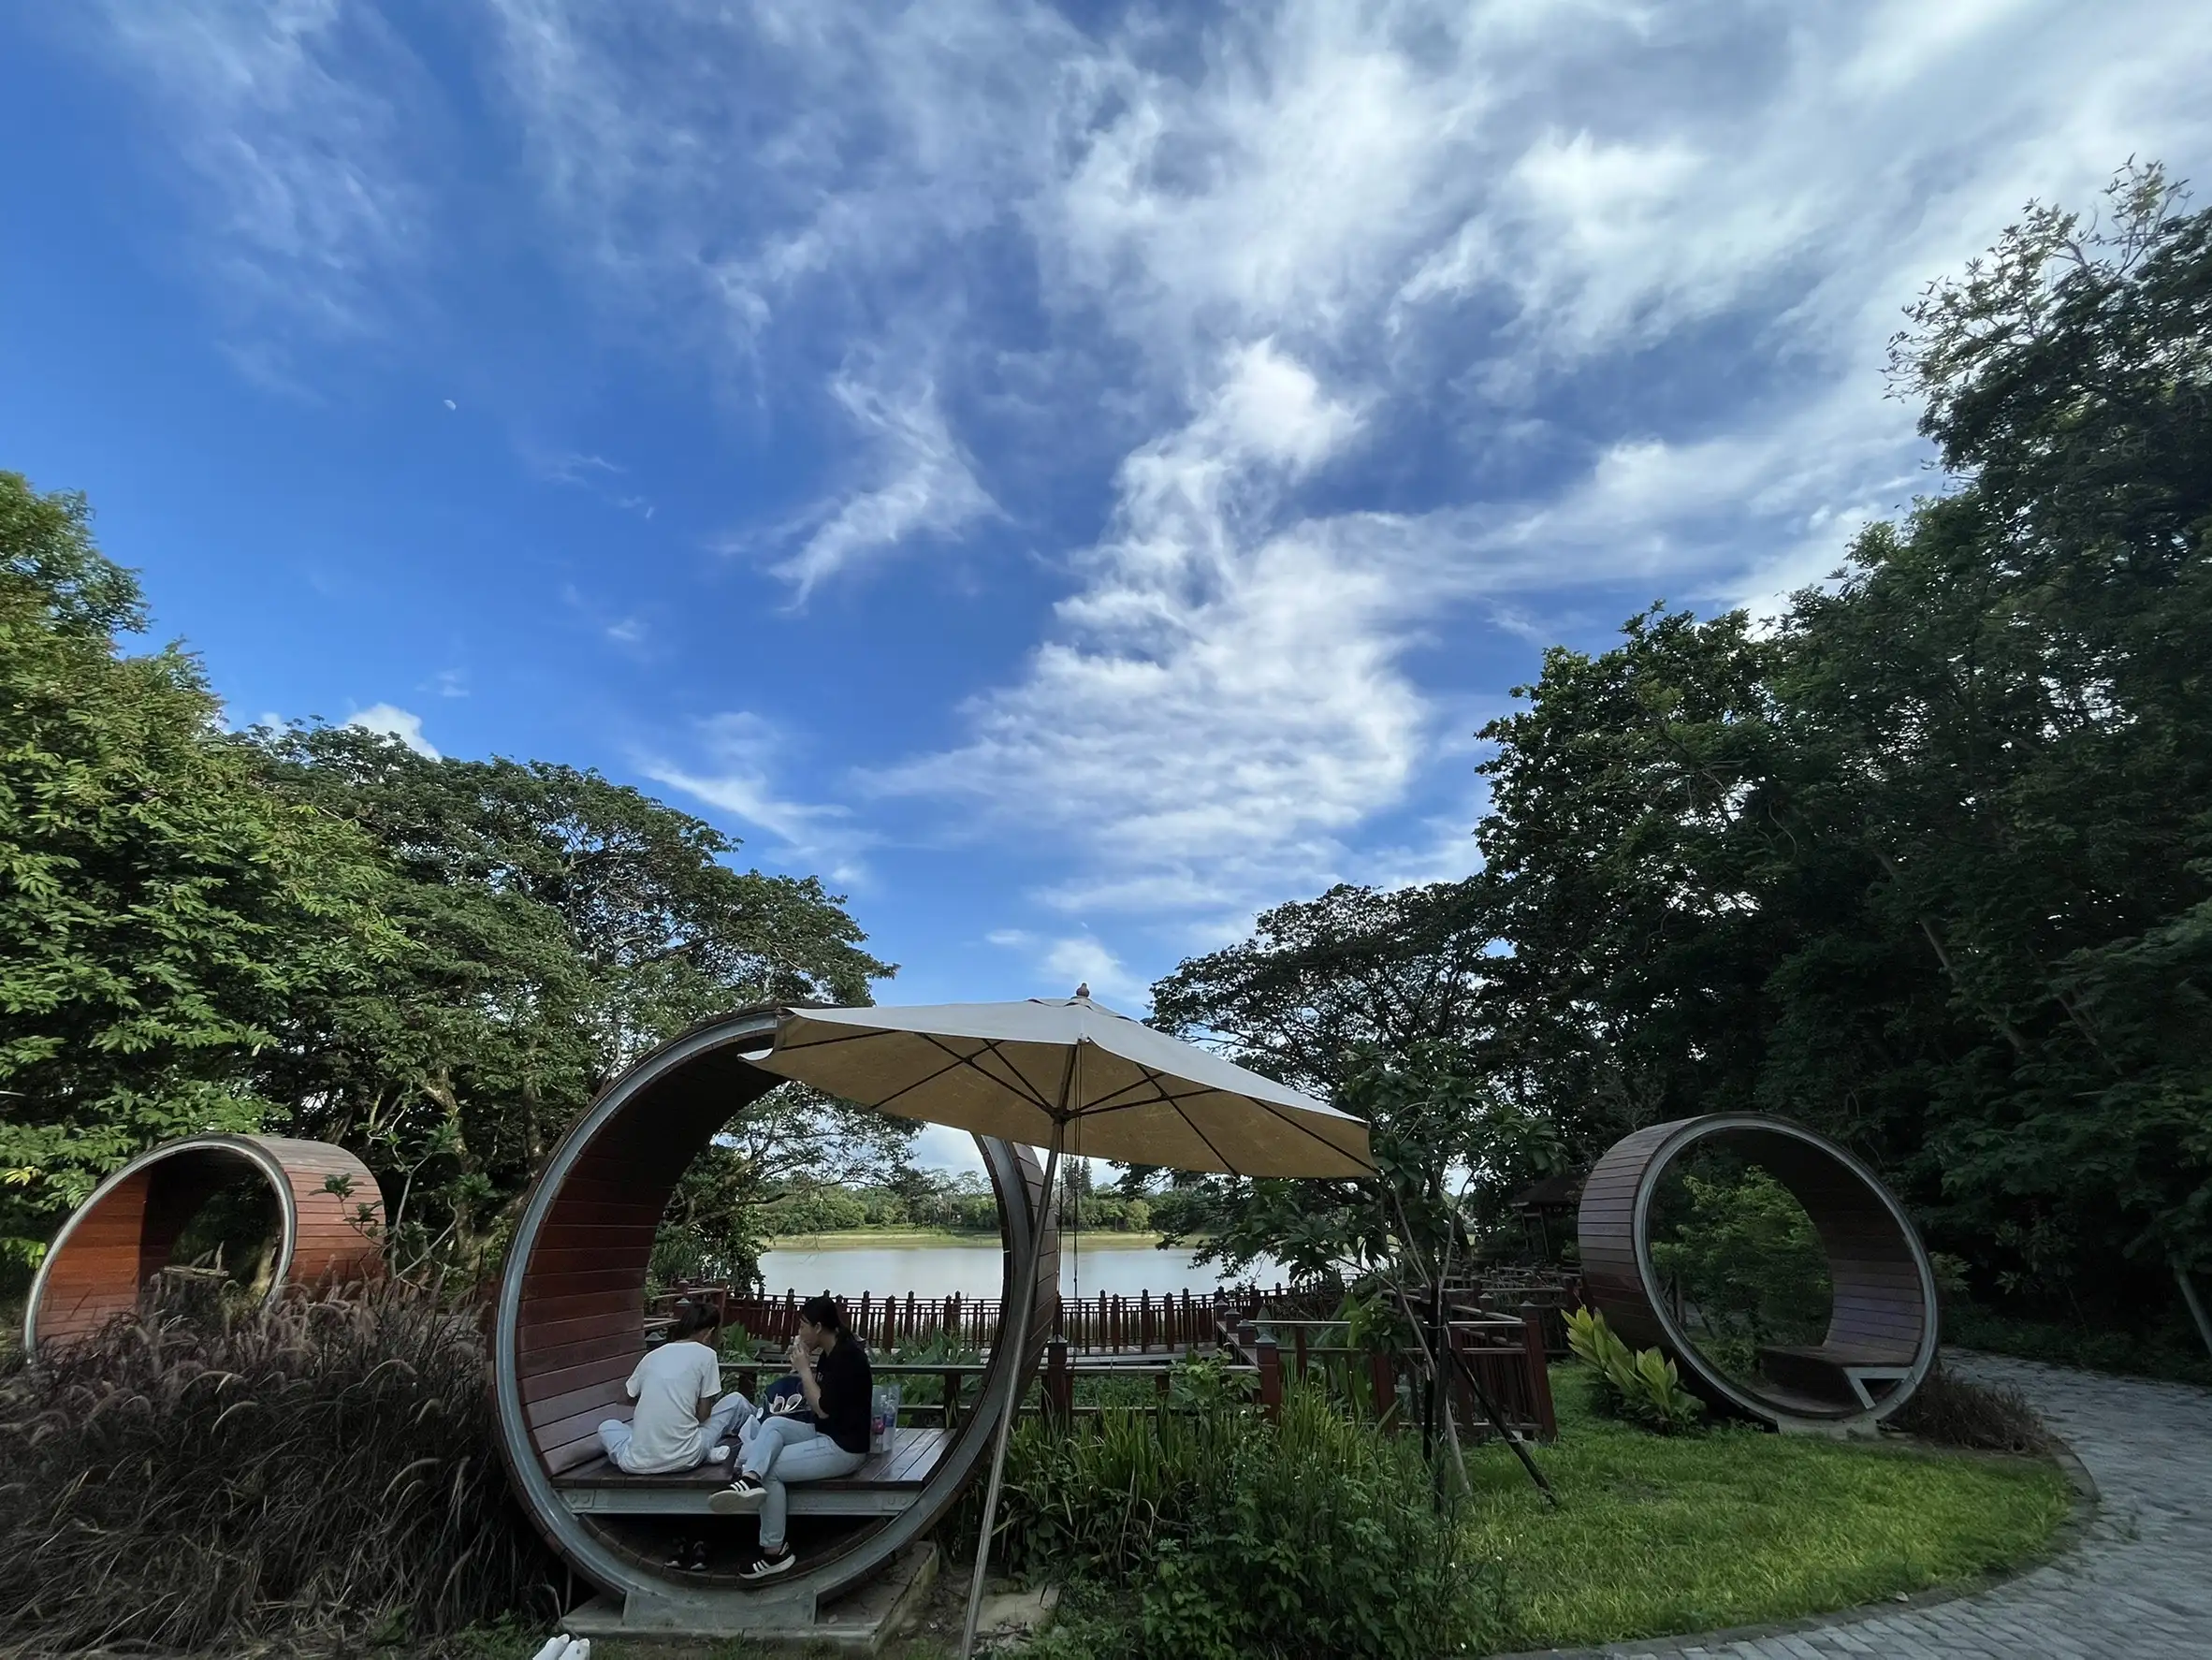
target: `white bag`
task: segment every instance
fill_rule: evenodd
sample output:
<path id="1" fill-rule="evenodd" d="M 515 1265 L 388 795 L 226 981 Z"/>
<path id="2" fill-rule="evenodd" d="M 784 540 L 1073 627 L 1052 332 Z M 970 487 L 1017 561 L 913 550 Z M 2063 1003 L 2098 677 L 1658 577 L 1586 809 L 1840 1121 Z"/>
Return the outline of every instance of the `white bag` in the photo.
<path id="1" fill-rule="evenodd" d="M 871 1454 L 881 1454 L 891 1450 L 895 1442 L 901 1399 L 900 1385 L 876 1385 L 872 1391 L 869 1447 Z"/>

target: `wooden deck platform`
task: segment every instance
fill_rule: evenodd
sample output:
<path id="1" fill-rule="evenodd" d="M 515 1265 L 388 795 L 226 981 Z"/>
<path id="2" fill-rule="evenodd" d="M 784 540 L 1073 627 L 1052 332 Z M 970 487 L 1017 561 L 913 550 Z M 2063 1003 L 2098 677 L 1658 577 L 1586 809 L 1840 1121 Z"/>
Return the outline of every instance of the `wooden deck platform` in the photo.
<path id="1" fill-rule="evenodd" d="M 948 1433 L 940 1428 L 901 1427 L 891 1450 L 874 1456 L 851 1477 L 788 1487 L 788 1508 L 791 1515 L 871 1517 L 897 1514 L 910 1507 L 948 1445 Z M 690 1472 L 636 1476 L 621 1471 L 601 1456 L 555 1477 L 554 1484 L 568 1510 L 601 1515 L 706 1515 L 710 1496 L 733 1478 L 731 1463 L 706 1464 Z"/>

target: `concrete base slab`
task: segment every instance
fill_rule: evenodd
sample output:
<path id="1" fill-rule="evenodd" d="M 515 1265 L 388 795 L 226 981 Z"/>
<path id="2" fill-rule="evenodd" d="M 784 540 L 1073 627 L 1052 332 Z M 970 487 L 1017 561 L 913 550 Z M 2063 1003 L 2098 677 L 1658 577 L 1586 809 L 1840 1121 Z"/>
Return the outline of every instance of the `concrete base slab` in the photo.
<path id="1" fill-rule="evenodd" d="M 1041 1629 L 1055 1609 L 1059 1594 L 1057 1587 L 1048 1586 L 1037 1590 L 985 1595 L 979 1611 L 978 1640 L 1028 1636 Z"/>
<path id="2" fill-rule="evenodd" d="M 937 1545 L 927 1542 L 902 1551 L 876 1580 L 830 1602 L 818 1605 L 811 1592 L 745 1591 L 704 1586 L 688 1594 L 674 1586 L 667 1597 L 632 1597 L 620 1605 L 603 1595 L 573 1611 L 561 1622 L 563 1629 L 576 1637 L 640 1638 L 748 1638 L 754 1642 L 816 1651 L 825 1646 L 846 1654 L 876 1655 L 917 1610 L 936 1580 L 939 1564 Z"/>

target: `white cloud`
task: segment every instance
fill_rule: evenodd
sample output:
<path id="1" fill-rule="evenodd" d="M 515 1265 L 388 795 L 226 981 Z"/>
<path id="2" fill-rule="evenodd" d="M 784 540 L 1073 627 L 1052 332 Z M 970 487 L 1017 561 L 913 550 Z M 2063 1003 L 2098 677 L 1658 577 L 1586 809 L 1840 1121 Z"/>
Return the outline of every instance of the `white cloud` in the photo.
<path id="1" fill-rule="evenodd" d="M 798 551 L 774 565 L 776 574 L 791 582 L 802 601 L 818 583 L 918 536 L 947 537 L 998 509 L 975 477 L 964 450 L 951 432 L 929 383 L 894 394 L 845 375 L 832 384 L 833 394 L 863 435 L 876 482 L 822 505 L 808 517 L 814 521 Z"/>
<path id="2" fill-rule="evenodd" d="M 1375 827 L 1456 797 L 1467 765 L 1421 650 L 1483 614 L 1528 630 L 1591 595 L 1760 602 L 1831 565 L 1857 524 L 1928 484 L 1908 408 L 1882 397 L 1881 347 L 1917 285 L 1986 244 L 2028 196 L 2084 200 L 2122 156 L 2161 155 L 2186 174 L 2212 161 L 2212 37 L 2188 0 L 1870 2 L 1485 0 L 1134 10 L 1077 24 L 1033 0 L 951 0 L 934 7 L 490 0 L 492 82 L 550 219 L 545 240 L 662 352 L 712 363 L 730 400 L 780 431 L 828 432 L 830 458 L 734 537 L 800 595 L 1005 516 L 1041 524 L 1064 587 L 1020 668 L 973 691 L 956 740 L 874 776 L 877 789 L 944 804 L 982 835 L 1044 829 L 1066 852 L 1050 904 L 1215 919 L 1346 872 L 1451 868 L 1446 823 Z M 422 197 L 391 162 L 415 80 L 405 52 L 340 3 L 196 4 L 118 28 L 186 117 L 187 153 L 240 216 L 229 237 L 260 273 L 321 273 L 301 287 L 347 316 L 420 233 Z M 708 761 L 655 773 L 801 849 L 862 845 L 850 812 L 794 801 L 759 740 L 707 735 Z M 382 79 L 338 66 L 336 42 L 358 36 Z M 578 457 L 574 481 L 609 487 L 604 462 Z"/>
<path id="3" fill-rule="evenodd" d="M 1385 521 L 1271 527 L 1286 481 L 1322 466 L 1358 433 L 1358 416 L 1272 342 L 1230 352 L 1206 402 L 1182 430 L 1141 449 L 1124 462 L 1113 535 L 1085 558 L 1086 584 L 1059 606 L 1065 635 L 1038 648 L 1022 681 L 978 700 L 968 744 L 879 775 L 874 781 L 889 792 L 963 795 L 1003 820 L 1050 828 L 1114 867 L 1158 878 L 1275 852 L 1296 854 L 1312 836 L 1346 829 L 1399 794 L 1425 738 L 1423 701 L 1392 662 L 1391 631 L 1403 621 L 1413 592 L 1392 568 L 1397 528 Z M 1111 891 L 1092 887 L 1089 903 L 1111 903 Z"/>
<path id="4" fill-rule="evenodd" d="M 441 752 L 424 736 L 422 718 L 415 713 L 387 703 L 379 703 L 357 711 L 347 718 L 347 726 L 393 737 L 416 753 L 431 760 L 442 760 Z"/>
<path id="5" fill-rule="evenodd" d="M 1095 998 L 1129 1014 L 1140 1016 L 1149 1010 L 1149 985 L 1131 972 L 1121 957 L 1092 934 L 1047 938 L 1024 929 L 1000 929 L 987 935 L 990 943 L 1021 953 L 1033 966 L 1039 981 L 1036 996 L 1070 996 L 1080 985 L 1087 985 Z"/>
<path id="6" fill-rule="evenodd" d="M 176 138 L 174 153 L 206 203 L 206 232 L 199 248 L 219 304 L 240 323 L 322 336 L 360 334 L 386 314 L 392 278 L 419 257 L 428 236 L 429 194 L 412 169 L 428 119 L 423 72 L 375 7 L 351 0 L 169 0 L 154 6 L 103 0 L 97 10 L 103 51 L 149 88 Z M 265 331 L 240 346 L 242 357 L 281 374 Z"/>
<path id="7" fill-rule="evenodd" d="M 826 863 L 830 879 L 844 884 L 864 881 L 868 874 L 861 855 L 875 838 L 853 823 L 850 808 L 839 805 L 805 803 L 786 798 L 773 782 L 772 770 L 784 759 L 788 739 L 773 722 L 756 714 L 736 710 L 700 722 L 696 740 L 706 764 L 689 768 L 648 754 L 638 762 L 640 769 L 650 779 L 680 791 L 777 837 L 791 857 L 804 863 Z"/>

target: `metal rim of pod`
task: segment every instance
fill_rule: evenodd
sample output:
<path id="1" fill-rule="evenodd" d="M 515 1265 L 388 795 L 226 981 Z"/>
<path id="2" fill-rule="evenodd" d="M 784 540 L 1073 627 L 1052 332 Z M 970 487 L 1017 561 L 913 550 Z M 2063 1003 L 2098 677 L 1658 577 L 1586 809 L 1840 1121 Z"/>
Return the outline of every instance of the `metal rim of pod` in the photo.
<path id="1" fill-rule="evenodd" d="M 563 1504 L 527 1394 L 537 1371 L 523 1342 L 532 1307 L 584 1272 L 548 1266 L 561 1238 L 584 1238 L 585 1216 L 630 1217 L 627 1242 L 604 1253 L 593 1282 L 616 1282 L 623 1319 L 636 1314 L 635 1356 L 644 1353 L 643 1322 L 650 1230 L 685 1169 L 731 1118 L 786 1080 L 744 1061 L 774 1030 L 776 1012 L 764 1009 L 704 1023 L 648 1054 L 612 1083 L 557 1145 L 523 1204 L 498 1286 L 491 1347 L 498 1444 L 522 1507 L 557 1554 L 604 1593 L 648 1599 L 752 1598 L 762 1594 L 666 1570 L 648 1553 Z M 979 1393 L 909 1507 L 857 1531 L 773 1583 L 775 1596 L 828 1599 L 867 1580 L 942 1519 L 988 1453 L 992 1428 L 1012 1401 L 1015 1379 L 1034 1374 L 1053 1322 L 1036 1318 L 1022 1366 L 995 1346 Z M 1004 1265 L 1001 1308 L 1013 1305 L 1019 1252 L 1041 1199 L 1041 1169 L 1026 1149 L 980 1135 L 975 1138 L 998 1203 Z M 1030 1294 L 1042 1314 L 1058 1288 L 1056 1229 L 1049 1220 Z"/>
<path id="2" fill-rule="evenodd" d="M 1935 1362 L 1940 1341 L 1940 1301 L 1931 1260 L 1902 1205 L 1867 1164 L 1830 1139 L 1787 1120 L 1759 1114 L 1724 1114 L 1681 1119 L 1640 1129 L 1613 1145 L 1593 1170 L 1584 1187 L 1578 1229 L 1585 1296 L 1631 1347 L 1658 1347 L 1678 1363 L 1687 1387 L 1720 1410 L 1787 1429 L 1870 1429 L 1902 1407 Z M 1673 1165 L 1696 1147 L 1725 1144 L 1766 1168 L 1804 1206 L 1827 1257 L 1833 1301 L 1825 1348 L 1880 1356 L 1897 1375 L 1874 1401 L 1818 1401 L 1798 1391 L 1766 1393 L 1715 1366 L 1677 1318 L 1652 1255 L 1652 1206 L 1661 1182 Z"/>

